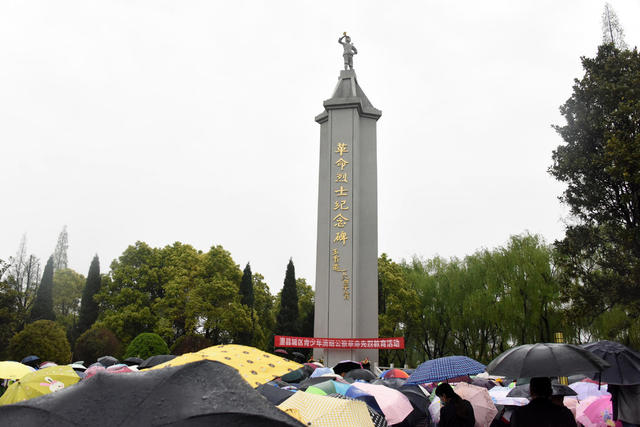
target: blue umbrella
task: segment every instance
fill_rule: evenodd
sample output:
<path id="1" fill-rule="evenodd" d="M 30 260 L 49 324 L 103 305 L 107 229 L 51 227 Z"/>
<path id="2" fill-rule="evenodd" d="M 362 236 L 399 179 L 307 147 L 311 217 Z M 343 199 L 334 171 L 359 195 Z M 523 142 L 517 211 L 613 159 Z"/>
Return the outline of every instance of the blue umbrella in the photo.
<path id="1" fill-rule="evenodd" d="M 407 380 L 406 384 L 421 384 L 444 381 L 449 379 L 467 375 L 474 375 L 485 371 L 484 365 L 470 358 L 463 356 L 450 356 L 431 360 L 420 364 Z"/>

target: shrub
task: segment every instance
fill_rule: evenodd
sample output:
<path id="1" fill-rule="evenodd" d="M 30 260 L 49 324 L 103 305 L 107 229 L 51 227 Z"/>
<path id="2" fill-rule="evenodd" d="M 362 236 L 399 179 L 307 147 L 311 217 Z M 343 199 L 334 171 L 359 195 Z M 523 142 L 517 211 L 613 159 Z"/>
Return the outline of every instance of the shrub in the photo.
<path id="1" fill-rule="evenodd" d="M 9 344 L 9 358 L 15 360 L 20 360 L 29 355 L 36 355 L 40 357 L 42 361 L 52 361 L 58 364 L 67 364 L 71 362 L 71 348 L 64 329 L 53 321 L 49 320 L 38 320 L 26 326 L 23 330 L 12 337 Z"/>
<path id="2" fill-rule="evenodd" d="M 113 332 L 108 329 L 101 327 L 94 327 L 81 334 L 76 341 L 74 355 L 74 360 L 83 360 L 86 366 L 96 361 L 100 356 L 110 355 L 117 358 L 121 356 L 122 352 L 122 345 Z"/>
<path id="3" fill-rule="evenodd" d="M 177 339 L 171 348 L 171 353 L 175 355 L 179 355 L 190 352 L 195 352 L 213 345 L 212 341 L 205 337 L 200 335 L 183 335 Z"/>
<path id="4" fill-rule="evenodd" d="M 158 335 L 154 333 L 141 333 L 133 339 L 127 348 L 124 358 L 133 357 L 138 357 L 144 359 L 156 355 L 165 354 L 169 354 L 169 349 L 165 341 Z"/>

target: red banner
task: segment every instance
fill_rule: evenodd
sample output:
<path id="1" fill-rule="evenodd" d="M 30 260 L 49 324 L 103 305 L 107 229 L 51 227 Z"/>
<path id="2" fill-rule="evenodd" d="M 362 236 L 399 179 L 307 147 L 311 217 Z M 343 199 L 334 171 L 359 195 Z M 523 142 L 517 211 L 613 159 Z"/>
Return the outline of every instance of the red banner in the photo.
<path id="1" fill-rule="evenodd" d="M 282 336 L 276 335 L 274 341 L 274 347 L 313 348 L 334 349 L 404 349 L 404 337 L 382 338 L 316 338 L 304 337 Z"/>

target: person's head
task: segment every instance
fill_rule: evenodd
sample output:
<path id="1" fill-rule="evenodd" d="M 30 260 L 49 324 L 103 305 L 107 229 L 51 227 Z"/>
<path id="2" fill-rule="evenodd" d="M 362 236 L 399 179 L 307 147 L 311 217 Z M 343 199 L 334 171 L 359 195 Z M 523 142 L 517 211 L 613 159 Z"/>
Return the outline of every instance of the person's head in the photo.
<path id="1" fill-rule="evenodd" d="M 350 44 L 351 40 L 350 36 L 345 36 L 345 40 L 348 44 L 349 42 Z"/>
<path id="2" fill-rule="evenodd" d="M 436 387 L 435 392 L 436 396 L 438 396 L 442 402 L 446 403 L 450 400 L 457 396 L 452 387 L 447 383 L 441 383 Z"/>
<path id="3" fill-rule="evenodd" d="M 550 378 L 546 377 L 535 377 L 530 380 L 530 394 L 532 398 L 550 398 L 552 394 L 552 389 L 551 382 Z"/>

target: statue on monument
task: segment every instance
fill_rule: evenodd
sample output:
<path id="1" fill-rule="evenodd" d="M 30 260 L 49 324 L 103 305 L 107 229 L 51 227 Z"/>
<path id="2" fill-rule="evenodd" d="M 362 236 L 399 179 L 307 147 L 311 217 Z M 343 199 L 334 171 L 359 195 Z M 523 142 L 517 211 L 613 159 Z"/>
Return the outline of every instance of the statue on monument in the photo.
<path id="1" fill-rule="evenodd" d="M 344 69 L 346 70 L 350 69 L 353 70 L 353 55 L 358 53 L 357 50 L 353 44 L 351 44 L 351 39 L 345 31 L 342 37 L 340 37 L 338 41 L 343 47 L 344 51 L 343 55 L 344 61 Z"/>

